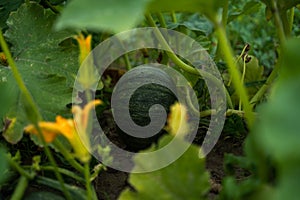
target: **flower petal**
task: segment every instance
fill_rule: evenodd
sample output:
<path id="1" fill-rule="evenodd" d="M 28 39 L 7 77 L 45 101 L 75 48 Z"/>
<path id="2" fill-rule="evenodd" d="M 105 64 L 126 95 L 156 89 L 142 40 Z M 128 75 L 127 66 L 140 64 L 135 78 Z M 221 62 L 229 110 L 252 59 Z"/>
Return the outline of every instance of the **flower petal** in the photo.
<path id="1" fill-rule="evenodd" d="M 81 35 L 80 33 L 80 35 L 74 37 L 77 41 L 79 45 L 80 54 L 79 59 L 80 65 L 83 62 L 90 52 L 91 50 L 91 41 L 92 37 L 93 36 L 89 35 L 85 38 L 82 33 Z"/>
<path id="2" fill-rule="evenodd" d="M 39 122 L 39 126 L 42 132 L 44 139 L 46 143 L 51 143 L 56 137 L 60 132 L 60 130 L 56 123 L 50 122 Z M 27 133 L 34 134 L 38 136 L 39 136 L 38 132 L 35 126 L 33 125 L 29 125 L 25 127 L 24 130 Z"/>
<path id="3" fill-rule="evenodd" d="M 179 134 L 183 136 L 187 134 L 188 133 L 189 127 L 187 120 L 188 120 L 186 107 L 177 102 L 171 106 L 170 113 L 167 120 L 168 124 L 166 128 L 166 129 L 170 134 L 176 136 L 174 135 Z"/>

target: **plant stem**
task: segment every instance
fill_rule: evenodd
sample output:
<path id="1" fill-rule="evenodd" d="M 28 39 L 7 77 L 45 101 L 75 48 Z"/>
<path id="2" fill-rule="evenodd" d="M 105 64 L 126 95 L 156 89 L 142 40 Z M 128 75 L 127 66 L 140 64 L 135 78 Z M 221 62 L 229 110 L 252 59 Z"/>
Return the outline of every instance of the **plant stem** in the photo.
<path id="1" fill-rule="evenodd" d="M 125 53 L 123 56 L 125 62 L 126 68 L 129 72 L 130 68 L 131 70 L 132 68 L 129 58 L 128 53 Z M 118 38 L 117 42 L 118 40 L 120 47 L 121 45 L 121 48 L 125 49 L 124 45 L 122 41 L 123 40 L 119 40 Z"/>
<path id="2" fill-rule="evenodd" d="M 284 43 L 286 39 L 283 23 L 282 23 L 279 12 L 276 1 L 275 0 L 271 0 L 274 13 L 275 21 L 276 28 L 277 32 L 280 42 L 281 45 L 284 44 Z"/>
<path id="3" fill-rule="evenodd" d="M 123 56 L 125 63 L 127 71 L 131 70 L 132 68 L 129 58 L 128 53 L 125 53 Z"/>
<path id="4" fill-rule="evenodd" d="M 25 178 L 30 180 L 34 178 L 35 174 L 36 173 L 30 173 L 23 169 L 18 163 L 14 161 L 11 157 L 7 156 L 7 159 L 10 165 L 23 177 L 25 177 Z"/>
<path id="5" fill-rule="evenodd" d="M 245 62 L 246 58 L 245 60 L 246 54 L 243 59 L 243 69 L 241 81 L 244 86 L 244 83 L 246 71 L 246 60 Z M 242 108 L 242 101 L 240 97 L 239 102 L 239 109 L 241 112 Z"/>
<path id="6" fill-rule="evenodd" d="M 254 122 L 254 116 L 252 110 L 252 108 L 250 104 L 245 86 L 242 83 L 241 79 L 241 75 L 234 61 L 234 57 L 233 55 L 231 46 L 226 35 L 226 32 L 223 26 L 215 20 L 214 23 L 215 24 L 219 42 L 220 42 L 221 47 L 224 54 L 224 58 L 227 64 L 230 73 L 232 78 L 232 82 L 237 92 L 240 96 L 243 106 L 243 111 L 244 109 L 246 119 L 250 128 L 251 128 Z"/>
<path id="7" fill-rule="evenodd" d="M 93 169 L 94 172 L 90 175 L 90 181 L 92 182 L 98 175 L 101 171 L 106 169 L 106 168 L 103 164 L 99 164 L 96 166 L 101 166 L 96 169 L 94 167 L 94 171 Z"/>
<path id="8" fill-rule="evenodd" d="M 90 169 L 89 162 L 86 162 L 84 165 L 84 171 L 85 183 L 87 195 L 87 200 L 91 200 L 93 196 L 92 187 L 91 189 L 90 173 Z M 92 129 L 92 125 L 91 120 L 89 120 L 88 123 L 86 131 L 86 134 L 90 137 Z M 91 95 L 90 91 L 86 90 L 85 93 L 87 101 L 88 102 L 92 101 L 92 93 Z M 91 118 L 91 113 L 89 113 L 88 119 L 92 119 Z"/>
<path id="9" fill-rule="evenodd" d="M 284 31 L 285 37 L 289 37 L 291 32 L 290 31 L 290 26 L 288 16 L 288 12 L 286 11 L 281 11 L 279 14 L 283 27 Z"/>
<path id="10" fill-rule="evenodd" d="M 150 14 L 146 14 L 146 18 L 150 25 L 153 27 L 157 28 L 155 32 L 157 38 L 161 44 L 166 50 L 166 52 L 170 59 L 178 66 L 183 70 L 187 72 L 198 76 L 200 75 L 208 79 L 218 86 L 224 89 L 227 99 L 226 99 L 229 106 L 232 107 L 232 105 L 233 105 L 229 95 L 228 92 L 223 83 L 214 76 L 207 72 L 203 70 L 194 68 L 189 65 L 185 63 L 179 58 L 176 55 L 170 47 L 157 27 L 153 19 Z"/>
<path id="11" fill-rule="evenodd" d="M 79 176 L 75 173 L 63 168 L 58 168 L 58 171 L 62 174 L 66 175 L 80 182 L 84 183 L 85 182 L 85 178 L 84 180 L 83 178 Z M 49 171 L 53 171 L 56 169 L 52 166 L 40 166 L 41 170 Z"/>
<path id="12" fill-rule="evenodd" d="M 15 189 L 11 198 L 9 199 L 12 200 L 21 200 L 28 185 L 28 180 L 25 176 L 21 176 L 19 179 L 18 183 Z"/>
<path id="13" fill-rule="evenodd" d="M 72 167 L 73 167 L 78 171 L 82 173 L 84 173 L 84 167 L 81 166 L 83 165 L 81 165 L 75 160 L 74 156 L 69 153 L 65 148 L 58 140 L 54 140 L 53 144 L 54 144 L 57 149 L 59 149 L 59 151 L 69 163 Z"/>
<path id="14" fill-rule="evenodd" d="M 226 30 L 227 23 L 228 13 L 229 4 L 229 0 L 223 0 L 225 1 L 224 6 L 222 12 L 222 24 L 225 30 Z M 222 50 L 220 46 L 220 42 L 218 42 L 218 44 L 216 54 L 216 60 L 218 60 L 223 57 L 222 52 Z"/>
<path id="15" fill-rule="evenodd" d="M 290 34 L 291 33 L 293 29 L 294 17 L 294 7 L 290 9 L 288 15 L 289 30 Z"/>
<path id="16" fill-rule="evenodd" d="M 167 51 L 168 56 L 172 59 L 174 63 L 183 69 L 183 70 L 188 72 L 192 74 L 199 75 L 199 74 L 198 70 L 190 66 L 185 63 L 180 59 L 177 57 L 164 38 L 160 32 L 159 29 L 157 29 L 156 34 L 158 40 L 159 40 L 163 47 L 167 49 L 166 51 Z M 152 27 L 157 27 L 153 19 L 150 14 L 146 14 L 146 16 L 147 20 Z"/>
<path id="17" fill-rule="evenodd" d="M 85 163 L 85 168 L 84 166 L 85 171 L 84 172 L 86 184 L 87 195 L 87 199 L 90 200 L 92 199 L 92 195 L 93 195 L 91 187 L 90 174 L 90 172 L 89 163 Z"/>
<path id="18" fill-rule="evenodd" d="M 42 143 L 44 147 L 45 153 L 49 159 L 53 167 L 57 169 L 57 166 L 52 154 L 44 139 L 42 132 L 39 126 L 39 121 L 43 120 L 36 105 L 30 93 L 26 87 L 14 61 L 6 43 L 3 36 L 2 30 L 0 28 L 0 44 L 9 64 L 14 77 L 21 92 L 21 93 L 25 98 L 25 103 L 27 103 L 27 105 L 25 105 L 25 111 L 27 111 L 27 116 L 34 125 L 38 132 L 38 134 L 41 139 Z M 66 198 L 71 200 L 70 194 L 69 193 L 66 189 L 64 185 L 64 182 L 60 173 L 56 170 L 55 173 L 56 176 L 61 185 L 63 191 Z"/>
<path id="19" fill-rule="evenodd" d="M 47 156 L 51 164 L 54 168 L 54 172 L 56 177 L 60 184 L 63 192 L 67 200 L 71 200 L 71 197 L 69 192 L 66 188 L 64 184 L 64 181 L 61 175 L 58 170 L 58 167 L 54 158 L 48 146 L 45 142 L 42 132 L 38 124 L 35 125 L 35 126 L 38 132 L 41 137 L 44 144 L 44 149 L 45 153 Z"/>
<path id="20" fill-rule="evenodd" d="M 166 28 L 167 26 L 163 15 L 161 15 L 163 14 L 159 12 L 157 15 L 158 19 L 160 23 L 161 27 Z"/>
<path id="21" fill-rule="evenodd" d="M 231 109 L 228 109 L 226 112 L 226 116 L 230 116 L 234 114 L 235 114 L 243 118 L 244 118 L 245 114 L 245 112 L 243 111 Z M 205 117 L 210 116 L 216 114 L 216 110 L 212 109 L 213 110 L 206 110 L 199 113 L 200 117 Z M 255 113 L 252 114 L 255 115 Z"/>
<path id="22" fill-rule="evenodd" d="M 235 62 L 236 65 L 239 61 L 239 60 L 243 58 L 244 61 L 243 55 L 245 55 L 247 47 L 248 47 L 248 43 L 243 49 L 241 53 L 237 58 Z M 227 85 L 228 86 L 230 86 L 232 79 L 231 81 L 231 76 L 230 79 Z M 245 65 L 245 62 L 244 63 Z"/>
<path id="23" fill-rule="evenodd" d="M 173 23 L 177 23 L 177 19 L 175 11 L 172 11 L 171 14 L 171 16 Z"/>
<path id="24" fill-rule="evenodd" d="M 224 5 L 222 13 L 222 24 L 224 28 L 225 29 L 226 29 L 228 16 L 229 2 L 229 0 L 223 0 L 225 1 L 224 4 Z"/>

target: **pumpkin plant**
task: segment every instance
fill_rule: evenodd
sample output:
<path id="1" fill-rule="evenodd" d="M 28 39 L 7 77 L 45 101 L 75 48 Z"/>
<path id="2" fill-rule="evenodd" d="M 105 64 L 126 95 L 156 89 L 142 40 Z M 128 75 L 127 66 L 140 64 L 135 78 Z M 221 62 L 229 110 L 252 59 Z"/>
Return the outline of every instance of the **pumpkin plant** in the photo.
<path id="1" fill-rule="evenodd" d="M 106 167 L 92 158 L 91 153 L 96 150 L 110 162 L 114 159 L 110 154 L 110 148 L 100 145 L 95 148 L 90 145 L 90 133 L 93 127 L 90 111 L 99 104 L 98 117 L 109 109 L 110 99 L 116 79 L 105 77 L 94 92 L 99 100 L 95 100 L 89 88 L 98 81 L 98 73 L 89 67 L 95 63 L 84 61 L 95 45 L 103 41 L 113 34 L 137 27 L 152 27 L 156 30 L 153 39 L 166 50 L 143 49 L 127 53 L 110 65 L 117 65 L 117 78 L 129 70 L 142 80 L 146 76 L 152 75 L 168 82 L 174 81 L 161 71 L 151 68 L 141 72 L 137 66 L 142 62 L 149 63 L 153 61 L 172 67 L 185 77 L 196 92 L 202 110 L 195 110 L 187 95 L 188 106 L 179 104 L 175 95 L 165 87 L 155 84 L 148 84 L 136 90 L 130 101 L 129 111 L 134 122 L 141 127 L 149 124 L 149 108 L 154 104 L 160 103 L 168 113 L 167 125 L 157 136 L 140 140 L 127 135 L 116 125 L 116 131 L 127 149 L 144 153 L 155 151 L 166 145 L 175 138 L 176 143 L 186 145 L 189 127 L 189 116 L 183 111 L 191 109 L 200 116 L 204 127 L 208 129 L 206 121 L 218 111 L 210 108 L 210 101 L 221 101 L 208 96 L 204 78 L 215 82 L 226 95 L 226 113 L 227 121 L 223 131 L 232 130 L 230 126 L 249 132 L 244 149 L 245 156 L 226 155 L 224 165 L 227 175 L 222 181 L 222 188 L 218 199 L 296 199 L 298 195 L 297 187 L 300 174 L 298 168 L 299 161 L 297 152 L 299 137 L 298 109 L 299 71 L 297 67 L 299 60 L 299 40 L 290 38 L 299 35 L 297 7 L 299 0 L 247 0 L 243 1 L 229 0 L 220 1 L 216 0 L 132 0 L 128 1 L 120 0 L 111 1 L 99 0 L 36 0 L 32 1 L 14 0 L 5 0 L 0 3 L 0 42 L 1 46 L 0 59 L 0 81 L 1 97 L 0 117 L 3 121 L 0 125 L 2 135 L 0 153 L 0 198 L 27 199 L 41 198 L 46 195 L 54 199 L 98 199 L 93 182 Z M 150 173 L 130 174 L 128 180 L 129 187 L 124 187 L 119 199 L 200 199 L 208 199 L 212 186 L 209 173 L 205 168 L 205 159 L 201 158 L 202 152 L 198 144 L 192 144 L 185 153 L 177 160 L 165 168 Z M 216 62 L 224 78 L 224 84 L 211 74 L 200 71 L 189 62 L 173 52 L 164 35 L 158 28 L 172 29 L 188 35 L 200 43 Z M 133 158 L 133 170 L 160 164 L 159 159 L 168 160 L 173 150 L 150 162 L 138 154 Z M 23 159 L 24 154 L 16 146 L 25 143 L 32 144 L 37 152 L 29 152 L 30 161 Z M 236 165 L 248 171 L 251 175 L 238 183 L 234 176 L 234 167 Z M 51 187 L 55 192 L 43 191 L 27 194 L 30 184 L 37 184 Z M 246 15 L 256 16 L 264 12 L 264 23 L 251 21 L 252 26 L 245 22 Z M 78 79 L 82 87 L 80 93 L 72 94 L 78 69 L 82 72 Z M 249 33 L 249 26 L 252 30 L 258 29 L 271 40 L 271 44 L 259 37 L 257 33 Z M 81 105 L 72 105 L 72 99 L 77 101 Z M 80 101 L 84 95 L 88 101 Z M 269 44 L 266 51 L 263 44 Z M 256 28 L 255 23 L 260 24 L 260 28 Z M 122 113 L 122 100 L 119 107 Z M 178 139 L 175 134 L 182 134 Z"/>

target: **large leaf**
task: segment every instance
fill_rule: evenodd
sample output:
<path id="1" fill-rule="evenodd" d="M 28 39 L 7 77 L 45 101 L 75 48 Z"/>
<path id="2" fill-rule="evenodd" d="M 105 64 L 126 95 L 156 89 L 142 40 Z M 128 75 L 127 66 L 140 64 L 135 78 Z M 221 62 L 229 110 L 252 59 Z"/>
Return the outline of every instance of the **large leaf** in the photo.
<path id="1" fill-rule="evenodd" d="M 86 28 L 99 31 L 107 31 L 118 32 L 126 30 L 132 28 L 143 19 L 143 15 L 146 5 L 150 0 L 109 0 L 111 1 L 103 0 L 74 0 L 68 3 L 56 25 L 56 28 L 60 29 L 72 27 L 73 28 L 83 29 Z"/>
<path id="2" fill-rule="evenodd" d="M 24 78 L 26 84 L 38 106 L 44 120 L 54 121 L 56 114 L 66 114 L 70 111 L 66 108 L 66 104 L 71 101 L 72 89 L 66 86 L 65 78 L 59 77 L 55 75 L 46 75 L 39 72 L 33 72 L 27 68 L 21 68 L 20 71 Z M 7 112 L 3 116 L 6 127 L 4 127 L 3 135 L 8 142 L 14 143 L 18 142 L 22 137 L 23 127 L 29 123 L 30 123 L 27 119 L 24 109 L 24 100 L 16 84 L 10 86 L 11 98 L 9 102 L 9 106 Z M 0 76 L 3 77 L 7 77 L 8 81 L 10 82 L 14 81 L 11 73 L 10 69 L 0 71 Z M 4 76 L 1 72 L 5 72 Z"/>
<path id="3" fill-rule="evenodd" d="M 137 24 L 143 20 L 143 14 L 146 12 L 161 12 L 178 11 L 197 12 L 201 12 L 212 18 L 216 16 L 218 8 L 223 6 L 223 1 L 219 0 L 187 0 L 183 1 L 179 0 L 113 0 L 109 1 L 103 0 L 74 0 L 68 3 L 56 25 L 56 29 L 73 28 L 81 29 L 85 28 L 100 31 L 118 32 L 134 28 Z"/>
<path id="4" fill-rule="evenodd" d="M 211 18 L 215 19 L 218 9 L 222 7 L 223 6 L 225 1 L 219 0 L 184 0 L 186 1 L 178 0 L 154 0 L 148 5 L 147 10 L 147 11 L 152 12 L 164 12 L 175 11 L 196 12 L 200 12 L 206 15 L 210 18 Z"/>
<path id="5" fill-rule="evenodd" d="M 141 199 L 145 200 L 160 199 L 196 199 L 194 200 L 204 199 L 210 187 L 209 184 L 209 175 L 205 168 L 205 164 L 203 159 L 199 159 L 199 146 L 191 145 L 189 149 L 177 160 L 165 168 L 150 173 L 136 174 L 131 174 L 129 178 L 129 183 L 134 187 L 135 191 L 128 189 L 123 191 L 119 199 L 122 200 Z M 169 152 L 164 155 L 158 155 L 156 159 L 150 162 L 141 158 L 138 154 L 135 159 L 136 168 L 143 168 L 144 165 L 154 165 L 159 164 L 159 161 L 163 159 L 168 159 L 168 155 L 173 153 Z M 160 148 L 167 144 L 172 138 L 171 136 L 166 136 L 159 140 L 158 148 Z M 149 152 L 155 150 L 154 146 L 146 151 Z M 185 141 L 179 141 L 179 143 Z"/>
<path id="6" fill-rule="evenodd" d="M 300 153 L 299 149 L 300 143 L 300 122 L 299 124 L 300 108 L 299 106 L 300 98 L 299 90 L 300 92 L 300 72 L 299 68 L 300 58 L 298 54 L 300 50 L 300 39 L 294 39 L 287 42 L 286 46 L 283 49 L 282 59 L 280 63 L 282 69 L 279 80 L 271 96 L 270 102 L 262 107 L 260 111 L 261 116 L 259 122 L 253 132 L 251 138 L 263 152 L 269 156 L 275 161 L 277 174 L 275 199 L 299 199 L 299 187 L 300 171 L 299 167 L 300 161 Z M 248 141 L 248 151 L 251 150 Z"/>
<path id="7" fill-rule="evenodd" d="M 264 144 L 265 149 L 267 149 L 281 162 L 286 162 L 291 159 L 291 160 L 296 159 L 300 161 L 300 151 L 294 151 L 300 147 L 300 125 L 299 120 L 300 112 L 300 108 L 299 104 L 300 100 L 300 96 L 299 92 L 300 88 L 300 81 L 299 83 L 300 73 L 299 67 L 300 59 L 298 53 L 300 50 L 300 39 L 295 39 L 288 42 L 287 46 L 283 51 L 283 60 L 280 62 L 282 67 L 280 79 L 275 88 L 275 90 L 272 95 L 269 104 L 264 106 L 261 111 L 262 115 L 257 131 L 261 134 L 257 135 L 258 140 Z"/>
<path id="8" fill-rule="evenodd" d="M 62 42 L 71 37 L 70 33 L 65 31 L 57 32 L 52 32 L 52 24 L 56 17 L 51 11 L 45 10 L 36 3 L 25 3 L 17 11 L 11 14 L 7 22 L 9 28 L 5 35 L 8 42 L 12 45 L 11 49 L 17 66 L 22 76 L 25 83 L 37 104 L 42 115 L 45 120 L 54 120 L 56 115 L 70 113 L 65 105 L 71 102 L 72 91 L 71 84 L 74 80 L 74 76 L 76 72 L 78 57 L 77 49 L 72 43 Z M 0 87 L 8 88 L 9 100 L 5 99 L 9 106 L 0 117 L 4 119 L 5 123 L 3 134 L 6 139 L 11 143 L 15 143 L 22 138 L 23 127 L 29 123 L 24 112 L 24 100 L 18 88 L 13 79 L 12 73 L 9 67 L 0 67 Z"/>
<path id="9" fill-rule="evenodd" d="M 66 31 L 53 32 L 53 24 L 57 17 L 51 10 L 44 10 L 44 8 L 35 3 L 25 3 L 17 11 L 12 13 L 7 21 L 7 22 L 9 28 L 5 34 L 5 36 L 12 45 L 11 50 L 19 67 L 20 68 L 25 67 L 29 68 L 34 72 L 41 72 L 47 74 L 55 74 L 59 76 L 65 77 L 69 86 L 72 86 L 74 82 L 78 67 L 78 63 L 77 56 L 78 56 L 77 47 L 71 43 L 72 32 Z"/>

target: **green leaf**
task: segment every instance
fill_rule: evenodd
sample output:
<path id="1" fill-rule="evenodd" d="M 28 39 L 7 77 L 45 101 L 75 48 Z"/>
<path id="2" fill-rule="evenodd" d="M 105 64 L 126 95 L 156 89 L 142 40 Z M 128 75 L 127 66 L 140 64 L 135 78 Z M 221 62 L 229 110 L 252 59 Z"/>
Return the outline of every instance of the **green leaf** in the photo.
<path id="1" fill-rule="evenodd" d="M 9 69 L 5 67 L 0 66 L 0 92 L 1 90 L 0 100 L 1 104 L 0 109 L 0 116 L 2 116 L 8 111 L 11 106 L 13 106 L 12 100 L 13 100 L 18 92 L 18 90 L 15 90 L 16 86 L 16 84 L 14 80 L 12 80 L 9 76 L 5 76 L 7 75 L 7 71 L 9 71 Z M 0 123 L 0 131 L 3 127 L 3 123 Z"/>
<path id="2" fill-rule="evenodd" d="M 263 67 L 259 65 L 259 63 L 258 59 L 254 56 L 248 56 L 252 58 L 251 59 L 247 64 L 246 62 L 246 66 L 245 79 L 244 78 L 245 83 L 249 83 L 257 81 L 261 81 L 263 77 L 263 73 L 264 69 Z M 243 70 L 243 62 L 241 58 L 238 63 L 239 66 L 241 71 Z"/>
<path id="3" fill-rule="evenodd" d="M 263 75 L 264 69 L 263 67 L 259 65 L 259 63 L 258 59 L 254 56 L 248 56 L 252 58 L 251 59 L 248 63 L 246 63 L 245 75 L 244 79 L 244 83 L 246 86 L 248 92 L 249 98 L 252 98 L 256 93 L 258 91 L 262 84 L 261 82 L 263 79 Z M 242 59 L 241 58 L 238 62 L 238 67 L 239 67 L 241 72 L 243 72 L 243 70 L 244 64 Z"/>
<path id="4" fill-rule="evenodd" d="M 227 23 L 229 23 L 234 20 L 243 15 L 246 16 L 246 15 L 250 15 L 256 13 L 258 13 L 260 9 L 262 4 L 260 2 L 254 1 L 250 1 L 246 3 L 241 11 L 237 13 L 235 11 L 235 13 L 228 16 Z"/>
<path id="5" fill-rule="evenodd" d="M 25 1 L 23 0 L 1 0 L 0 5 L 0 27 L 1 29 L 5 29 L 7 28 L 6 21 L 9 16 L 10 12 L 15 10 Z"/>
<path id="6" fill-rule="evenodd" d="M 46 9 L 35 3 L 25 3 L 17 11 L 12 13 L 7 21 L 8 26 L 9 28 L 5 34 L 8 42 L 12 44 L 11 50 L 14 56 L 17 66 L 20 68 L 26 67 L 31 69 L 33 73 L 38 72 L 46 74 L 55 74 L 59 76 L 65 77 L 69 86 L 73 86 L 78 67 L 78 52 L 77 47 L 72 43 L 71 39 L 74 34 L 68 31 L 53 32 L 53 24 L 57 16 L 51 11 Z"/>
<path id="7" fill-rule="evenodd" d="M 300 39 L 298 38 L 294 38 L 296 39 L 290 39 L 287 43 L 283 49 L 283 58 L 280 62 L 280 65 L 282 65 L 280 73 L 281 73 L 281 78 L 282 82 L 287 82 L 292 79 L 292 80 L 296 80 L 300 75 L 300 70 L 299 66 L 300 60 L 299 52 L 300 48 L 299 49 Z"/>
<path id="8" fill-rule="evenodd" d="M 129 178 L 129 183 L 134 187 L 135 191 L 128 189 L 124 190 L 119 198 L 120 200 L 135 199 L 142 199 L 146 200 L 157 199 L 204 199 L 210 187 L 209 182 L 209 175 L 205 168 L 205 164 L 203 159 L 199 159 L 198 155 L 199 153 L 199 146 L 191 145 L 189 149 L 177 160 L 165 168 L 153 172 L 140 174 L 131 174 Z M 155 165 L 162 159 L 168 159 L 168 155 L 173 153 L 169 152 L 166 154 L 158 155 L 157 158 L 150 163 L 149 160 L 143 160 L 138 154 L 135 158 L 135 168 L 143 168 L 144 165 Z M 168 135 L 160 139 L 158 146 L 160 148 L 168 143 L 173 138 Z M 145 151 L 148 152 L 155 150 L 154 145 L 149 149 Z M 184 143 L 181 139 L 177 144 Z"/>
<path id="9" fill-rule="evenodd" d="M 109 0 L 111 1 L 103 0 L 74 0 L 69 2 L 66 7 L 63 11 L 61 16 L 56 24 L 56 28 L 60 30 L 64 28 L 87 29 L 99 31 L 120 32 L 132 28 L 142 21 L 145 8 L 147 4 L 150 0 Z"/>
<path id="10" fill-rule="evenodd" d="M 65 78 L 59 77 L 55 75 L 47 75 L 40 72 L 33 72 L 27 68 L 19 68 L 20 71 L 28 88 L 37 104 L 42 115 L 44 120 L 49 121 L 54 121 L 57 114 L 67 114 L 71 112 L 65 106 L 71 101 L 72 89 L 66 86 Z M 4 119 L 9 120 L 16 119 L 15 123 L 10 125 L 4 130 L 3 135 L 8 142 L 14 143 L 18 142 L 22 137 L 23 131 L 23 127 L 30 123 L 27 119 L 24 109 L 24 101 L 16 84 L 10 88 L 14 94 L 10 100 L 10 106 L 8 110 L 3 117 Z M 7 77 L 10 81 L 14 81 L 10 70 L 8 68 L 5 75 L 0 73 L 0 77 Z"/>
<path id="11" fill-rule="evenodd" d="M 218 9 L 222 7 L 223 6 L 225 1 L 219 0 L 184 0 L 186 1 L 180 0 L 154 0 L 148 5 L 147 10 L 149 12 L 164 12 L 175 11 L 196 12 L 201 12 L 201 13 L 206 15 L 207 17 L 211 19 L 215 19 L 217 15 Z"/>
<path id="12" fill-rule="evenodd" d="M 178 31 L 187 35 L 196 40 L 201 46 L 207 50 L 211 47 L 211 41 L 209 37 L 208 37 L 213 31 L 213 26 L 211 22 L 204 16 L 197 13 L 192 14 L 180 13 L 177 17 L 178 22 L 174 23 L 173 21 L 167 21 L 167 28 L 170 29 Z"/>
<path id="13" fill-rule="evenodd" d="M 207 36 L 213 32 L 213 26 L 209 20 L 202 15 L 198 14 L 200 13 L 188 14 L 184 13 L 180 13 L 179 15 L 178 13 L 177 20 L 179 22 L 174 23 L 173 21 L 167 21 L 167 28 L 172 29 L 177 29 L 178 31 L 178 27 L 182 26 L 185 27 L 190 30 L 198 33 L 203 35 L 203 34 Z"/>
<path id="14" fill-rule="evenodd" d="M 272 199 L 278 200 L 285 199 L 287 198 L 291 200 L 298 200 L 299 198 L 299 178 L 300 176 L 299 163 L 290 164 L 290 162 L 288 167 L 287 164 L 283 167 L 282 166 L 281 172 L 279 176 L 279 182 L 275 198 Z"/>
<path id="15" fill-rule="evenodd" d="M 265 148 L 274 155 L 279 162 L 285 162 L 289 160 L 300 160 L 300 151 L 295 151 L 300 145 L 300 122 L 299 124 L 300 109 L 299 105 L 300 99 L 299 91 L 300 87 L 299 77 L 300 79 L 300 72 L 299 68 L 300 58 L 297 52 L 300 52 L 300 39 L 294 39 L 289 41 L 283 51 L 283 55 L 281 63 L 281 75 L 279 80 L 271 97 L 272 98 L 270 102 L 261 109 L 261 120 L 257 129 L 258 135 L 257 140 L 264 144 Z"/>
<path id="16" fill-rule="evenodd" d="M 25 83 L 32 95 L 42 115 L 44 120 L 50 121 L 54 121 L 56 114 L 65 115 L 71 112 L 66 108 L 66 104 L 71 103 L 72 91 L 71 85 L 74 81 L 74 79 L 78 64 L 78 52 L 76 47 L 66 39 L 70 39 L 71 33 L 66 31 L 52 32 L 52 25 L 56 17 L 50 10 L 45 10 L 36 3 L 25 3 L 17 11 L 11 14 L 7 22 L 9 28 L 5 34 L 7 40 L 12 46 L 11 50 L 13 54 L 18 69 Z M 9 67 L 0 67 L 0 88 L 6 88 L 8 96 L 0 101 L 6 102 L 9 107 L 3 111 L 0 117 L 6 121 L 16 120 L 8 126 L 4 128 L 3 134 L 7 141 L 14 143 L 18 142 L 22 137 L 23 131 L 23 127 L 29 123 L 24 110 L 25 105 L 21 94 L 13 78 L 12 73 Z"/>
<path id="17" fill-rule="evenodd" d="M 299 196 L 299 185 L 300 171 L 299 167 L 300 161 L 300 153 L 299 149 L 300 143 L 300 122 L 299 124 L 300 109 L 299 104 L 300 100 L 300 96 L 299 92 L 300 88 L 300 73 L 299 66 L 300 58 L 298 54 L 300 50 L 300 38 L 290 40 L 287 42 L 282 51 L 282 59 L 280 63 L 281 71 L 280 77 L 271 96 L 269 103 L 261 107 L 260 112 L 260 118 L 259 122 L 253 131 L 252 139 L 261 149 L 261 151 L 268 155 L 276 164 L 276 186 L 275 197 L 272 199 L 297 199 Z"/>
<path id="18" fill-rule="evenodd" d="M 221 200 L 238 200 L 242 199 L 259 200 L 272 200 L 273 198 L 273 192 L 274 194 L 273 188 L 272 188 L 267 185 L 262 184 L 258 181 L 254 179 L 247 179 L 241 182 L 237 182 L 235 177 L 228 176 L 230 177 L 225 177 L 222 182 L 222 190 L 220 194 L 218 199 Z"/>
<path id="19" fill-rule="evenodd" d="M 44 191 L 39 191 L 41 192 L 36 192 L 32 193 L 24 198 L 24 200 L 64 200 L 64 198 L 53 193 Z"/>
<path id="20" fill-rule="evenodd" d="M 224 1 L 218 0 L 187 0 L 183 1 L 179 0 L 130 0 L 125 1 L 123 0 L 114 0 L 110 1 L 100 0 L 74 0 L 69 2 L 63 12 L 56 24 L 56 28 L 60 30 L 64 28 L 87 29 L 99 31 L 118 32 L 130 29 L 134 27 L 143 20 L 143 14 L 146 12 L 161 12 L 178 11 L 197 12 L 201 12 L 211 18 L 215 18 L 217 14 L 218 9 L 223 6 Z"/>

